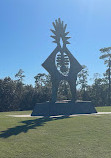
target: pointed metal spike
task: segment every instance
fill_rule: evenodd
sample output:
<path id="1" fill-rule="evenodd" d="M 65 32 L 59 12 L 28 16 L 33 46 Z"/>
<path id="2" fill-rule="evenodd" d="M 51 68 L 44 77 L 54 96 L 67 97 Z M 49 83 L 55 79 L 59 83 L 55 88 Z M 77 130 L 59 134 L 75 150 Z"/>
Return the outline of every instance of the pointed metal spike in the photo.
<path id="1" fill-rule="evenodd" d="M 58 17 L 58 22 L 61 23 L 60 17 L 59 19 Z"/>
<path id="2" fill-rule="evenodd" d="M 55 21 L 56 23 L 56 27 L 58 25 L 58 21 L 56 19 Z"/>
<path id="3" fill-rule="evenodd" d="M 70 33 L 68 32 L 66 32 L 65 35 L 66 36 Z"/>
<path id="4" fill-rule="evenodd" d="M 56 36 L 51 36 L 53 35 L 49 36 L 53 38 L 56 39 Z"/>
<path id="5" fill-rule="evenodd" d="M 70 44 L 70 42 L 66 41 L 66 44 Z"/>
<path id="6" fill-rule="evenodd" d="M 62 28 L 64 23 L 62 20 Z"/>
<path id="7" fill-rule="evenodd" d="M 54 33 L 56 36 L 56 31 L 55 31 L 51 29 L 50 29 L 52 33 Z"/>
<path id="8" fill-rule="evenodd" d="M 64 32 L 65 32 L 67 25 L 66 23 L 64 27 Z"/>
<path id="9" fill-rule="evenodd" d="M 53 41 L 53 43 L 58 43 L 55 41 Z"/>
<path id="10" fill-rule="evenodd" d="M 72 37 L 65 37 L 66 40 L 70 39 Z"/>
<path id="11" fill-rule="evenodd" d="M 52 23 L 55 29 L 56 29 L 56 26 L 54 22 Z"/>

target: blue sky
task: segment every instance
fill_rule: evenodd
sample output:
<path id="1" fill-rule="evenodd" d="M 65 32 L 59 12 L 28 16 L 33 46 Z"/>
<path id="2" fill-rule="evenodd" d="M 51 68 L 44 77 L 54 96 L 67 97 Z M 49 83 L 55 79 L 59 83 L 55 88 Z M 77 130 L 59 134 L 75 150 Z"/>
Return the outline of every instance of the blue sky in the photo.
<path id="1" fill-rule="evenodd" d="M 52 42 L 50 35 L 52 35 L 50 29 L 53 28 L 52 23 L 54 21 L 60 17 L 67 25 L 67 31 L 70 31 L 69 36 L 71 36 L 70 43 L 71 43 L 68 48 L 81 65 L 85 65 L 88 67 L 90 78 L 92 78 L 94 73 L 98 73 L 102 74 L 105 70 L 104 61 L 99 59 L 100 54 L 99 49 L 105 47 L 111 46 L 111 0 L 0 0 L 0 78 L 3 78 L 9 75 L 12 79 L 16 79 L 14 77 L 20 68 L 24 70 L 26 77 L 24 82 L 28 84 L 34 84 L 34 76 L 39 73 L 47 73 L 41 65 L 54 49 L 57 45 Z"/>

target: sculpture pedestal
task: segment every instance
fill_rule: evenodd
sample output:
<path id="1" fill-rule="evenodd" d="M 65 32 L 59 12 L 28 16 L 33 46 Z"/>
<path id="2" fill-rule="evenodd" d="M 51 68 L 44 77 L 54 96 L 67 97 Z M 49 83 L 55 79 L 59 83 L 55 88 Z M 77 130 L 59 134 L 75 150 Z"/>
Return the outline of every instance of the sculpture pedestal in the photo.
<path id="1" fill-rule="evenodd" d="M 97 113 L 96 109 L 95 108 L 90 101 L 84 101 L 78 102 L 72 103 L 74 102 L 70 102 L 66 101 L 68 102 L 59 102 L 53 103 L 49 102 L 43 103 L 37 103 L 34 108 L 32 113 L 31 116 L 49 116 L 64 115 L 82 114 L 86 114 Z"/>

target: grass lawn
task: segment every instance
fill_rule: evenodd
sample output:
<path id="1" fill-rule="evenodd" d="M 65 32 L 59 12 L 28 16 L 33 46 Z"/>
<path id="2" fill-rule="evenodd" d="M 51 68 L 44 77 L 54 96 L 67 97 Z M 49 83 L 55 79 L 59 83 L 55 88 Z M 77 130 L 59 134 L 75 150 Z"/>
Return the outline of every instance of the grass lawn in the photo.
<path id="1" fill-rule="evenodd" d="M 99 112 L 111 112 L 111 106 L 107 106 L 103 107 L 96 107 L 96 110 Z"/>
<path id="2" fill-rule="evenodd" d="M 111 158 L 111 115 L 98 115 L 94 116 L 92 115 L 84 116 L 66 117 L 66 116 L 55 118 L 38 118 L 34 117 L 28 118 L 13 118 L 6 115 L 23 114 L 30 114 L 32 111 L 21 111 L 19 112 L 6 112 L 0 113 L 0 158 Z M 98 107 L 96 108 L 99 112 L 103 111 L 105 112 L 110 111 L 111 113 L 111 107 Z"/>

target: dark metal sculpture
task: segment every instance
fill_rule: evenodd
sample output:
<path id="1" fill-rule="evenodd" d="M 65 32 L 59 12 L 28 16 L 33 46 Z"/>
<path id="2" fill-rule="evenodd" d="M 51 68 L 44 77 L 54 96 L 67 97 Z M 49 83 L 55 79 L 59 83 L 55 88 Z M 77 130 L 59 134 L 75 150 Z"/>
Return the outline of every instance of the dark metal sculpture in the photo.
<path id="1" fill-rule="evenodd" d="M 81 71 L 82 67 L 78 62 L 73 56 L 65 45 L 69 44 L 68 39 L 71 37 L 67 37 L 67 34 L 70 32 L 65 32 L 66 28 L 67 25 L 65 25 L 62 23 L 64 22 L 59 19 L 54 22 L 53 24 L 54 28 L 54 30 L 50 30 L 54 33 L 54 35 L 50 37 L 54 38 L 54 40 L 53 42 L 57 44 L 57 47 L 55 49 L 45 61 L 42 65 L 50 74 L 51 75 L 52 87 L 52 102 L 38 103 L 35 106 L 31 115 L 32 116 L 50 116 L 65 115 L 80 114 L 84 114 L 97 113 L 96 109 L 95 108 L 90 101 L 85 101 L 75 102 L 76 100 L 76 86 L 77 74 Z M 56 102 L 57 96 L 58 87 L 61 80 L 65 80 L 69 83 L 72 95 L 72 102 L 68 101 L 64 102 Z"/>
<path id="2" fill-rule="evenodd" d="M 55 20 L 55 24 L 53 21 L 54 30 L 51 29 L 51 30 L 54 35 L 52 36 L 51 36 L 54 40 L 53 42 L 57 44 L 57 46 L 55 49 L 45 61 L 42 65 L 49 73 L 51 75 L 52 87 L 52 102 L 56 102 L 57 96 L 58 87 L 61 80 L 65 80 L 69 83 L 71 91 L 72 97 L 72 101 L 75 102 L 76 98 L 76 86 L 77 74 L 82 70 L 82 66 L 79 63 L 73 56 L 66 46 L 67 44 L 71 44 L 68 41 L 68 39 L 71 37 L 67 37 L 67 36 L 69 32 L 65 32 L 66 30 L 66 23 L 64 26 L 63 21 L 60 20 L 60 18 L 57 20 Z"/>

